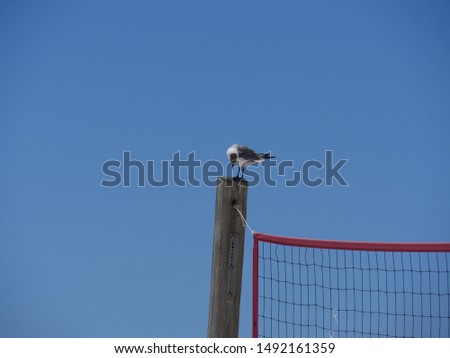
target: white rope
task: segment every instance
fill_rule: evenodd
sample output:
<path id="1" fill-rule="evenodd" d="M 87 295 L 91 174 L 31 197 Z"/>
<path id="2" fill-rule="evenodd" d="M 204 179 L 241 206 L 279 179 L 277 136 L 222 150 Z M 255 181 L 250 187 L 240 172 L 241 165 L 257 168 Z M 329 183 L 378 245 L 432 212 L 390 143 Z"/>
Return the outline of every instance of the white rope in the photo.
<path id="1" fill-rule="evenodd" d="M 234 205 L 234 210 L 235 208 L 241 217 L 243 224 L 244 228 L 246 225 L 252 234 L 252 235 L 256 232 L 252 230 L 250 226 L 247 222 L 240 210 L 239 211 L 238 205 Z"/>
<path id="2" fill-rule="evenodd" d="M 332 314 L 337 326 L 337 329 L 339 324 L 338 319 L 338 313 L 337 309 L 333 309 Z M 330 338 L 334 338 L 334 332 L 331 328 L 329 332 Z"/>

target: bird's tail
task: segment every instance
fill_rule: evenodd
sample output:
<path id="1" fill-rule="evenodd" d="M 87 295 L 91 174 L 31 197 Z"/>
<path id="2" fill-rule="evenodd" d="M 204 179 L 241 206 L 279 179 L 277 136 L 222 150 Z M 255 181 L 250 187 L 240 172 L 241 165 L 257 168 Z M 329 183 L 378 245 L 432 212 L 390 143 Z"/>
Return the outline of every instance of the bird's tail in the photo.
<path id="1" fill-rule="evenodd" d="M 275 156 L 271 156 L 270 153 L 270 152 L 266 153 L 262 153 L 263 158 L 266 159 L 276 158 Z"/>

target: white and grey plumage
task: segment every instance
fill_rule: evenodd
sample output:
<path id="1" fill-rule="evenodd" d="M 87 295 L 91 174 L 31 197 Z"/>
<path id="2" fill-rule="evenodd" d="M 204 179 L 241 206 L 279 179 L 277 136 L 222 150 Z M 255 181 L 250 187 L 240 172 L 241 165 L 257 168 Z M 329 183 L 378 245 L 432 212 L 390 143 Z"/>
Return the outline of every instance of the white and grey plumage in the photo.
<path id="1" fill-rule="evenodd" d="M 236 178 L 239 178 L 239 173 L 242 167 L 242 174 L 241 178 L 243 178 L 244 171 L 245 167 L 255 164 L 260 163 L 267 159 L 274 158 L 276 157 L 270 155 L 270 152 L 266 153 L 257 153 L 252 149 L 246 146 L 238 144 L 234 144 L 228 148 L 227 153 L 228 158 L 232 164 L 232 166 L 236 165 L 239 167 L 238 172 Z"/>

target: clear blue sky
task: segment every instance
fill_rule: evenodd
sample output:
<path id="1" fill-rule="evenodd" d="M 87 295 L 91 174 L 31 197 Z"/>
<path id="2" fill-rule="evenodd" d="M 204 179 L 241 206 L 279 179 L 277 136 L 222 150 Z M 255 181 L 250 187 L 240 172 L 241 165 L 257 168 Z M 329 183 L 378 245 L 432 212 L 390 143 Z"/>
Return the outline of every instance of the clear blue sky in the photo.
<path id="1" fill-rule="evenodd" d="M 299 166 L 308 159 L 323 160 L 326 149 L 333 149 L 335 158 L 350 159 L 341 172 L 351 186 L 274 188 L 262 184 L 249 190 L 248 221 L 255 230 L 274 234 L 342 240 L 399 241 L 449 241 L 450 115 L 450 4 L 446 1 L 165 1 L 2 1 L 0 7 L 0 198 L 0 337 L 205 337 L 208 313 L 215 189 L 208 187 L 136 187 L 101 188 L 103 161 L 122 158 L 122 152 L 129 149 L 133 159 L 163 161 L 179 150 L 183 159 L 193 150 L 198 160 L 218 159 L 226 163 L 225 150 L 233 143 L 246 144 L 260 151 L 270 150 L 280 159 L 291 159 Z M 247 234 L 241 316 L 241 336 L 251 336 L 251 236 Z"/>

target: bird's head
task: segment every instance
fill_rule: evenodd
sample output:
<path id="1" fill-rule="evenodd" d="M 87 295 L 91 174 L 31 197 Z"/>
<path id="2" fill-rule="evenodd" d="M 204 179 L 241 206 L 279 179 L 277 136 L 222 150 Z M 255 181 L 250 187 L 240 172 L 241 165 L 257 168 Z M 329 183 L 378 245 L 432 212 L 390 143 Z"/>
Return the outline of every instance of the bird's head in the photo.
<path id="1" fill-rule="evenodd" d="M 227 152 L 227 156 L 230 161 L 232 164 L 233 167 L 236 163 L 238 159 L 238 154 L 237 145 L 235 144 L 228 148 Z"/>

